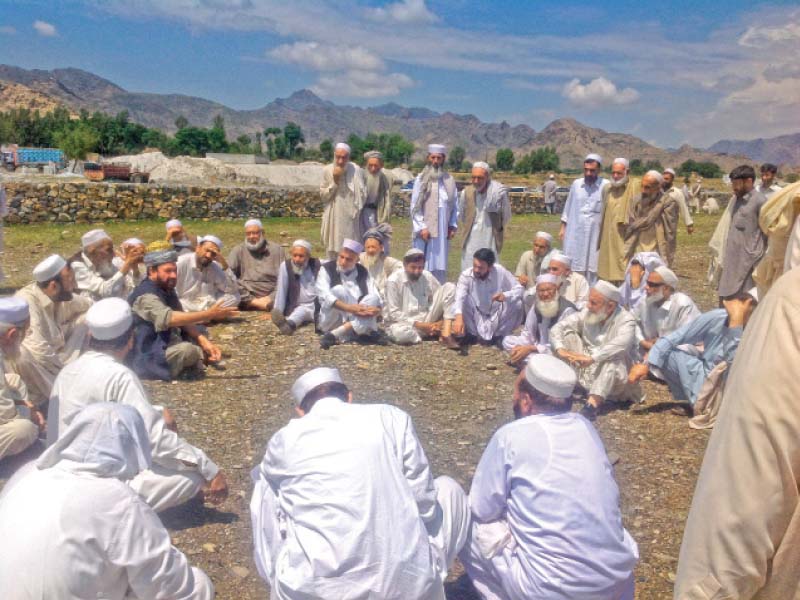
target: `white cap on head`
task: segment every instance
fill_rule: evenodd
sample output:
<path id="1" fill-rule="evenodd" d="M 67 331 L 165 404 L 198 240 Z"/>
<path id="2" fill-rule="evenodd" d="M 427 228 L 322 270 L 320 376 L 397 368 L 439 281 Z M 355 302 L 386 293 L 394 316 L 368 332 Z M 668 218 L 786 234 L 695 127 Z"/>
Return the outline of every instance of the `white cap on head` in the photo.
<path id="1" fill-rule="evenodd" d="M 563 264 L 567 266 L 567 267 L 571 269 L 572 263 L 572 259 L 568 256 L 562 252 L 554 252 L 550 257 L 550 263 L 554 262 L 558 262 Z"/>
<path id="2" fill-rule="evenodd" d="M 206 242 L 210 242 L 216 245 L 219 250 L 223 249 L 223 244 L 221 240 L 217 237 L 209 234 L 201 237 L 198 239 L 198 243 L 201 244 Z"/>
<path id="3" fill-rule="evenodd" d="M 96 243 L 106 239 L 111 239 L 109 235 L 105 231 L 101 229 L 94 229 L 84 234 L 81 238 L 82 249 L 85 249 L 89 246 Z"/>
<path id="4" fill-rule="evenodd" d="M 555 179 L 555 175 L 551 173 L 550 175 L 549 173 L 548 179 Z"/>
<path id="5" fill-rule="evenodd" d="M 51 255 L 36 265 L 33 270 L 33 276 L 36 281 L 42 283 L 50 280 L 57 276 L 63 268 L 67 266 L 65 259 L 58 255 Z"/>
<path id="6" fill-rule="evenodd" d="M 357 241 L 347 238 L 343 240 L 342 249 L 346 249 L 351 251 L 357 254 L 359 254 L 364 251 L 364 246 Z"/>
<path id="7" fill-rule="evenodd" d="M 171 219 L 166 222 L 165 227 L 167 230 L 178 227 L 183 227 L 181 221 L 177 219 Z"/>
<path id="8" fill-rule="evenodd" d="M 89 331 L 94 339 L 101 340 L 110 340 L 120 337 L 128 331 L 132 324 L 132 315 L 131 308 L 127 301 L 120 298 L 105 298 L 92 305 L 87 312 L 85 318 Z"/>
<path id="9" fill-rule="evenodd" d="M 473 162 L 472 168 L 479 168 L 484 170 L 487 174 L 491 174 L 491 169 L 487 162 L 482 161 L 478 161 L 474 163 Z"/>
<path id="10" fill-rule="evenodd" d="M 537 276 L 535 282 L 537 286 L 541 284 L 553 284 L 557 286 L 560 284 L 560 278 L 553 274 L 548 273 L 544 273 Z"/>
<path id="11" fill-rule="evenodd" d="M 552 244 L 553 240 L 553 236 L 550 234 L 546 232 L 542 231 L 539 231 L 535 233 L 534 239 L 540 239 L 538 238 L 544 239 L 549 243 L 547 244 Z"/>
<path id="12" fill-rule="evenodd" d="M 586 162 L 593 161 L 599 163 L 597 164 L 602 164 L 602 159 L 600 155 L 595 153 L 590 153 L 585 157 L 584 162 Z"/>
<path id="13" fill-rule="evenodd" d="M 429 144 L 427 150 L 428 154 L 439 154 L 446 155 L 447 150 L 445 145 L 441 144 Z"/>
<path id="14" fill-rule="evenodd" d="M 291 393 L 297 405 L 300 406 L 306 395 L 315 388 L 325 383 L 344 383 L 337 368 L 318 367 L 307 372 L 298 378 L 296 380 L 292 386 Z"/>
<path id="15" fill-rule="evenodd" d="M 621 296 L 619 288 L 607 281 L 603 280 L 598 280 L 592 288 L 593 289 L 603 295 L 608 300 L 618 303 L 621 301 Z"/>
<path id="16" fill-rule="evenodd" d="M 661 276 L 663 282 L 674 290 L 677 290 L 679 282 L 678 278 L 672 270 L 665 266 L 658 266 L 652 271 L 656 273 Z"/>
<path id="17" fill-rule="evenodd" d="M 649 170 L 644 174 L 643 178 L 646 177 L 652 178 L 658 181 L 659 184 L 663 183 L 663 176 L 659 171 L 655 170 Z"/>
<path id="18" fill-rule="evenodd" d="M 757 287 L 754 287 L 749 290 L 748 290 L 747 294 L 751 296 L 755 302 L 759 302 L 759 298 L 758 289 Z"/>
<path id="19" fill-rule="evenodd" d="M 122 246 L 124 246 L 145 245 L 145 244 L 142 240 L 138 238 L 132 237 L 133 238 L 129 238 L 122 242 Z"/>
<path id="20" fill-rule="evenodd" d="M 256 226 L 260 229 L 263 230 L 263 225 L 260 219 L 254 218 L 253 218 L 246 221 L 244 227 L 247 228 L 252 226 Z"/>
<path id="21" fill-rule="evenodd" d="M 348 144 L 343 142 L 340 142 L 335 145 L 335 150 L 344 150 L 349 154 L 347 155 L 351 154 L 351 148 Z"/>
<path id="22" fill-rule="evenodd" d="M 622 157 L 618 157 L 613 160 L 612 165 L 615 164 L 619 164 L 623 165 L 626 170 L 629 169 L 629 163 L 628 159 Z"/>
<path id="23" fill-rule="evenodd" d="M 540 353 L 534 353 L 529 356 L 525 369 L 525 379 L 533 388 L 545 395 L 556 398 L 567 399 L 573 392 L 578 379 L 575 372 L 571 367 L 561 360 L 551 355 Z"/>
<path id="24" fill-rule="evenodd" d="M 309 242 L 303 239 L 297 239 L 292 243 L 291 247 L 302 247 L 306 249 L 309 253 L 309 255 L 312 251 L 312 244 Z"/>
<path id="25" fill-rule="evenodd" d="M 670 167 L 671 168 L 668 168 L 664 169 L 664 173 L 668 173 L 674 176 L 676 175 L 676 173 L 674 169 Z"/>
<path id="26" fill-rule="evenodd" d="M 423 250 L 418 248 L 412 247 L 404 254 L 404 258 L 409 258 L 419 256 L 424 256 L 424 252 Z"/>
<path id="27" fill-rule="evenodd" d="M 14 296 L 0 297 L 0 322 L 15 325 L 21 324 L 28 320 L 29 316 L 29 306 L 26 300 L 22 298 Z"/>

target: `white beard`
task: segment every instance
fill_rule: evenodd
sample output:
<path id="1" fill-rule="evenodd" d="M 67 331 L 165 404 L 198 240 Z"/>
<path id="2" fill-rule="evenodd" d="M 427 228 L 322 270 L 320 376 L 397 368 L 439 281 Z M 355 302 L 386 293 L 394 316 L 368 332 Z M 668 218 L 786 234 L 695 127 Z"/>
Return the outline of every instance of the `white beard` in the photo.
<path id="1" fill-rule="evenodd" d="M 301 275 L 305 269 L 305 265 L 299 266 L 296 265 L 292 262 L 291 264 L 292 270 L 295 275 Z"/>
<path id="2" fill-rule="evenodd" d="M 348 275 L 355 271 L 355 266 L 353 269 L 347 270 L 342 269 L 342 268 L 337 264 L 336 268 L 337 272 L 344 275 Z"/>
<path id="3" fill-rule="evenodd" d="M 625 186 L 628 182 L 628 175 L 624 176 L 621 180 L 617 181 L 612 180 L 610 183 L 611 188 L 620 188 Z"/>
<path id="4" fill-rule="evenodd" d="M 608 317 L 602 313 L 595 313 L 589 312 L 585 318 L 586 324 L 593 325 L 598 325 L 604 321 Z"/>
<path id="5" fill-rule="evenodd" d="M 647 296 L 645 300 L 647 305 L 650 306 L 662 303 L 664 298 L 663 290 L 659 290 L 657 293 Z"/>
<path id="6" fill-rule="evenodd" d="M 247 250 L 256 251 L 262 249 L 266 242 L 266 241 L 262 236 L 259 241 L 254 244 L 249 243 L 246 239 L 244 243 Z"/>
<path id="7" fill-rule="evenodd" d="M 117 272 L 117 268 L 110 261 L 100 265 L 95 266 L 96 271 L 100 274 L 100 276 L 106 279 L 111 277 Z"/>
<path id="8" fill-rule="evenodd" d="M 360 260 L 361 264 L 369 270 L 379 262 L 382 258 L 380 254 L 372 256 L 368 254 L 364 253 Z"/>
<path id="9" fill-rule="evenodd" d="M 535 302 L 537 311 L 545 318 L 549 319 L 553 318 L 558 314 L 559 304 L 558 300 L 542 301 L 537 297 Z"/>

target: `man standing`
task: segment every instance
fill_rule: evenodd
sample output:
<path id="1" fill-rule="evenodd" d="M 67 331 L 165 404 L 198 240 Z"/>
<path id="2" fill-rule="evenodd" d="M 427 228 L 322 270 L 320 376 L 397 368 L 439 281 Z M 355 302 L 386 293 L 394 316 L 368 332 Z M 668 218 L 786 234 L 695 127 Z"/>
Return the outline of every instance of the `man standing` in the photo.
<path id="1" fill-rule="evenodd" d="M 335 260 L 344 240 L 358 238 L 359 220 L 363 192 L 362 187 L 364 179 L 360 167 L 350 161 L 351 148 L 345 143 L 336 143 L 334 151 L 334 162 L 323 169 L 323 178 L 320 188 L 321 199 L 324 206 L 321 229 L 321 238 L 328 260 Z"/>
<path id="2" fill-rule="evenodd" d="M 581 411 L 587 418 L 594 419 L 598 409 L 607 398 L 641 400 L 641 391 L 638 386 L 628 387 L 628 373 L 636 347 L 636 323 L 633 314 L 619 306 L 620 297 L 618 288 L 600 279 L 592 288 L 586 308 L 556 323 L 551 330 L 550 338 L 554 354 L 570 363 L 576 371 L 580 383 L 588 393 L 587 401 Z"/>
<path id="3" fill-rule="evenodd" d="M 272 311 L 279 268 L 284 261 L 284 250 L 279 244 L 268 241 L 264 236 L 263 225 L 259 219 L 249 219 L 245 224 L 245 241 L 232 249 L 227 262 L 231 271 L 236 278 L 240 299 L 240 308 L 248 310 Z"/>
<path id="4" fill-rule="evenodd" d="M 389 224 L 391 217 L 391 193 L 393 182 L 391 174 L 384 170 L 384 161 L 382 153 L 375 151 L 371 151 L 364 154 L 366 169 L 361 171 L 364 178 L 363 187 L 364 199 L 359 218 L 359 235 L 357 239 L 362 239 L 365 233 L 381 224 Z M 387 246 L 386 253 L 390 252 Z"/>
<path id="5" fill-rule="evenodd" d="M 13 297 L 2 297 L 0 301 L 0 459 L 20 453 L 32 445 L 39 437 L 40 427 L 44 427 L 44 419 L 36 407 L 29 401 L 26 386 L 18 374 L 6 372 L 5 358 L 13 359 L 19 355 L 21 342 L 24 338 L 29 324 L 29 310 L 27 302 L 21 298 Z M 27 407 L 31 415 L 30 420 L 19 414 L 18 407 Z M 36 419 L 36 425 L 31 419 Z"/>
<path id="6" fill-rule="evenodd" d="M 221 300 L 204 311 L 184 312 L 175 290 L 177 282 L 177 255 L 174 250 L 154 250 L 146 254 L 144 260 L 147 270 L 147 277 L 127 298 L 133 309 L 134 344 L 127 362 L 141 379 L 173 380 L 187 369 L 204 370 L 204 362 L 215 363 L 221 359 L 221 350 L 208 339 L 195 325 L 203 322 L 223 320 L 239 314 L 235 306 L 224 307 Z"/>
<path id="7" fill-rule="evenodd" d="M 612 164 L 611 181 L 602 189 L 603 205 L 603 213 L 600 232 L 598 266 L 598 277 L 616 285 L 620 284 L 624 278 L 625 270 L 627 262 L 625 254 L 625 244 L 624 237 L 632 204 L 642 191 L 638 180 L 629 180 L 629 164 L 626 158 L 615 158 Z"/>
<path id="8" fill-rule="evenodd" d="M 475 587 L 484 599 L 497 600 L 559 598 L 574 600 L 634 600 L 634 568 L 638 560 L 638 547 L 622 524 L 619 491 L 602 441 L 594 428 L 580 415 L 570 411 L 576 376 L 568 366 L 551 355 L 533 354 L 515 382 L 513 405 L 516 420 L 503 426 L 493 435 L 475 471 L 469 497 L 473 520 L 470 539 L 459 556 Z"/>
<path id="9" fill-rule="evenodd" d="M 47 434 L 47 445 L 52 446 L 84 407 L 90 404 L 112 402 L 129 405 L 137 410 L 142 417 L 151 443 L 153 464 L 148 470 L 140 472 L 129 484 L 157 513 L 183 503 L 201 493 L 204 499 L 216 504 L 225 499 L 228 491 L 226 479 L 221 470 L 199 449 L 176 435 L 177 425 L 170 411 L 152 406 L 138 377 L 122 363 L 133 345 L 132 313 L 128 302 L 118 298 L 109 298 L 98 302 L 89 309 L 86 319 L 91 337 L 88 350 L 60 372 L 53 386 L 49 404 Z"/>
<path id="10" fill-rule="evenodd" d="M 494 252 L 486 247 L 475 252 L 472 267 L 462 272 L 457 282 L 454 309 L 453 334 L 459 337 L 477 338 L 480 343 L 487 344 L 496 343 L 503 337 L 510 334 L 515 327 L 521 323 L 524 314 L 522 304 L 523 288 L 513 275 L 501 265 L 497 264 Z"/>
<path id="11" fill-rule="evenodd" d="M 30 327 L 21 347 L 20 357 L 13 361 L 16 372 L 20 374 L 27 387 L 31 402 L 38 406 L 47 401 L 56 375 L 67 364 L 79 356 L 83 346 L 87 332 L 83 316 L 92 304 L 92 299 L 73 295 L 75 284 L 73 271 L 61 256 L 52 255 L 36 265 L 33 271 L 34 282 L 20 289 L 15 295 L 28 303 L 30 314 Z"/>
<path id="12" fill-rule="evenodd" d="M 466 495 L 457 483 L 448 477 L 432 478 L 430 468 L 410 417 L 398 408 L 384 404 L 352 404 L 352 396 L 336 369 L 316 368 L 299 377 L 291 388 L 298 416 L 270 438 L 262 463 L 251 472 L 255 485 L 250 505 L 254 544 L 254 558 L 259 574 L 269 583 L 275 597 L 329 600 L 337 598 L 379 598 L 383 600 L 418 600 L 444 597 L 443 583 L 451 565 L 467 538 L 470 516 Z"/>
<path id="13" fill-rule="evenodd" d="M 452 308 L 455 297 L 455 286 L 451 283 L 440 284 L 432 274 L 424 269 L 424 253 L 415 247 L 407 251 L 403 259 L 403 269 L 394 273 L 386 282 L 385 322 L 388 335 L 393 342 L 403 345 L 420 343 L 423 339 L 439 337 L 445 346 L 458 346 L 451 336 L 453 315 Z"/>
<path id="14" fill-rule="evenodd" d="M 388 278 L 394 273 L 403 269 L 402 261 L 387 255 L 386 248 L 391 238 L 392 227 L 387 224 L 381 224 L 365 232 L 363 240 L 364 250 L 360 255 L 359 263 L 366 268 L 374 282 L 376 288 L 385 304 L 385 289 Z"/>
<path id="15" fill-rule="evenodd" d="M 761 178 L 760 182 L 756 185 L 756 189 L 764 195 L 768 199 L 782 188 L 780 187 L 775 180 L 777 172 L 777 166 L 770 163 L 765 163 L 761 165 L 760 172 Z"/>
<path id="16" fill-rule="evenodd" d="M 475 162 L 472 168 L 471 175 L 472 185 L 465 187 L 460 196 L 459 218 L 463 227 L 464 237 L 462 247 L 461 271 L 471 268 L 473 253 L 482 248 L 489 248 L 498 256 L 502 250 L 504 231 L 511 218 L 511 209 L 506 186 L 492 179 L 490 166 L 484 162 Z"/>
<path id="17" fill-rule="evenodd" d="M 321 349 L 327 349 L 336 344 L 348 341 L 356 335 L 360 341 L 382 344 L 387 343 L 378 328 L 377 317 L 381 314 L 382 300 L 366 268 L 358 263 L 363 246 L 355 240 L 345 239 L 340 250 L 336 261 L 329 261 L 321 265 L 316 282 L 316 293 L 320 306 L 318 326 L 323 335 L 320 340 Z"/>
<path id="18" fill-rule="evenodd" d="M 702 204 L 703 197 L 702 184 L 702 178 L 698 177 L 693 185 L 689 189 L 689 199 L 688 199 L 690 211 L 693 213 L 697 213 L 699 211 Z"/>
<path id="19" fill-rule="evenodd" d="M 426 260 L 425 268 L 433 274 L 440 283 L 444 283 L 447 277 L 449 242 L 457 231 L 458 215 L 458 195 L 455 181 L 451 175 L 444 170 L 446 155 L 445 145 L 431 144 L 428 148 L 427 160 L 428 164 L 415 180 L 411 198 L 410 209 L 412 220 L 412 245 L 425 253 Z"/>
<path id="20" fill-rule="evenodd" d="M 543 192 L 545 209 L 548 214 L 553 214 L 555 209 L 557 184 L 555 179 L 555 175 L 550 173 L 547 180 L 543 185 Z"/>
<path id="21" fill-rule="evenodd" d="M 239 307 L 240 296 L 236 279 L 221 253 L 222 241 L 214 235 L 207 235 L 199 238 L 195 253 L 179 256 L 177 262 L 177 284 L 175 290 L 185 311 L 203 311 L 218 303 L 225 307 Z"/>
<path id="22" fill-rule="evenodd" d="M 515 365 L 522 365 L 532 353 L 551 353 L 550 340 L 550 330 L 554 324 L 577 311 L 576 306 L 559 294 L 560 277 L 548 273 L 540 275 L 536 278 L 535 292 L 535 302 L 527 314 L 523 329 L 520 334 L 515 336 L 511 335 L 504 337 L 502 343 L 503 349 L 509 352 L 509 362 Z"/>
<path id="23" fill-rule="evenodd" d="M 658 171 L 650 170 L 642 178 L 642 190 L 639 198 L 635 199 L 630 208 L 629 221 L 625 232 L 626 258 L 629 259 L 638 253 L 651 251 L 658 252 L 663 259 L 668 255 L 668 248 L 666 234 L 666 219 L 664 215 L 665 198 L 662 189 L 663 177 Z"/>
<path id="24" fill-rule="evenodd" d="M 85 233 L 81 238 L 82 250 L 68 260 L 73 271 L 77 289 L 85 296 L 93 300 L 111 297 L 123 298 L 129 290 L 127 288 L 127 276 L 134 268 L 143 255 L 137 250 L 130 251 L 123 260 L 119 268 L 114 265 L 114 248 L 112 240 L 104 230 L 96 229 Z"/>
<path id="25" fill-rule="evenodd" d="M 582 275 L 571 270 L 572 259 L 561 252 L 555 251 L 551 254 L 547 273 L 554 275 L 560 279 L 559 294 L 574 305 L 579 310 L 583 309 L 589 297 L 590 287 L 587 281 Z"/>
<path id="26" fill-rule="evenodd" d="M 719 263 L 721 270 L 718 287 L 718 294 L 721 299 L 734 297 L 752 288 L 754 284 L 752 277 L 753 271 L 766 252 L 766 237 L 759 225 L 760 209 L 767 200 L 762 193 L 754 189 L 755 172 L 751 166 L 743 165 L 734 169 L 730 174 L 734 194 L 725 213 L 721 219 L 709 244 L 713 249 L 715 245 L 722 248 Z M 715 244 L 715 238 L 719 238 L 719 243 Z"/>
<path id="27" fill-rule="evenodd" d="M 320 267 L 320 261 L 312 256 L 312 245 L 306 240 L 298 239 L 293 242 L 289 252 L 289 257 L 279 268 L 277 288 L 272 315 L 272 321 L 278 328 L 283 335 L 292 335 L 296 329 L 306 323 L 314 323 L 318 309 L 318 304 L 316 298 L 316 280 Z"/>
<path id="28" fill-rule="evenodd" d="M 598 154 L 588 154 L 583 163 L 584 177 L 573 181 L 561 218 L 561 227 L 559 236 L 563 244 L 564 253 L 573 259 L 573 270 L 584 276 L 591 285 L 597 278 L 599 237 L 603 208 L 602 190 L 606 180 L 599 176 L 602 160 Z"/>
<path id="29" fill-rule="evenodd" d="M 662 174 L 663 180 L 662 188 L 665 196 L 664 214 L 665 218 L 665 233 L 667 241 L 667 255 L 665 259 L 668 266 L 673 266 L 677 245 L 679 218 L 683 219 L 689 235 L 693 234 L 693 219 L 688 209 L 684 193 L 673 185 L 676 172 L 671 168 L 666 168 Z"/>

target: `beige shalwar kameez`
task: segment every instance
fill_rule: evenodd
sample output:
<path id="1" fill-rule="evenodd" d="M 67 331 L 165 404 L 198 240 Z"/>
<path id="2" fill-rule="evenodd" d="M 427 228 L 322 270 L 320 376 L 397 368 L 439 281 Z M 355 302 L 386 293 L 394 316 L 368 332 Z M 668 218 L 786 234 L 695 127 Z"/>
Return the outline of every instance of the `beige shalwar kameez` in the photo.
<path id="1" fill-rule="evenodd" d="M 324 208 L 321 227 L 321 239 L 328 258 L 334 259 L 341 248 L 343 240 L 347 238 L 356 239 L 359 232 L 359 217 L 363 202 L 363 177 L 358 166 L 353 163 L 347 163 L 343 177 L 338 184 L 334 181 L 333 174 L 334 164 L 328 164 L 323 171 L 323 178 L 320 188 L 320 195 Z"/>
<path id="2" fill-rule="evenodd" d="M 27 389 L 25 384 L 17 374 L 6 372 L 3 356 L 0 352 L 0 460 L 7 456 L 18 454 L 35 442 L 38 437 L 39 429 L 33 422 L 19 414 L 16 406 L 28 401 Z"/>
<path id="3" fill-rule="evenodd" d="M 598 277 L 603 280 L 620 282 L 624 280 L 627 264 L 624 236 L 631 204 L 641 193 L 641 180 L 630 180 L 623 186 L 615 187 L 610 183 L 603 188 L 602 195 L 604 204 L 599 244 L 598 269 Z"/>

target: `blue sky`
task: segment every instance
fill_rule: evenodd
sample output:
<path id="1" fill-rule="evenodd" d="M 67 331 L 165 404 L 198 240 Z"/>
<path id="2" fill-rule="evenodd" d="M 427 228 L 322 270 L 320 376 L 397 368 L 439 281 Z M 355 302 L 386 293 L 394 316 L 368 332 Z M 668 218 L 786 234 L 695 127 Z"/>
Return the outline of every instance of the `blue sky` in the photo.
<path id="1" fill-rule="evenodd" d="M 595 127 L 634 134 L 662 146 L 707 145 L 719 139 L 766 137 L 800 131 L 800 8 L 796 1 L 759 4 L 734 0 L 725 3 L 698 1 L 592 3 L 519 1 L 477 3 L 462 1 L 279 0 L 0 0 L 0 38 L 3 62 L 27 68 L 77 67 L 96 73 L 131 91 L 183 93 L 208 98 L 236 108 L 256 108 L 305 86 L 337 103 L 366 106 L 390 102 L 475 115 L 484 120 L 526 123 L 539 130 L 555 118 L 570 116 Z"/>

